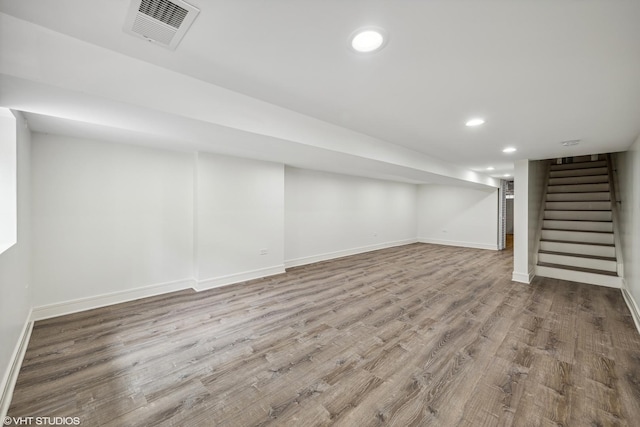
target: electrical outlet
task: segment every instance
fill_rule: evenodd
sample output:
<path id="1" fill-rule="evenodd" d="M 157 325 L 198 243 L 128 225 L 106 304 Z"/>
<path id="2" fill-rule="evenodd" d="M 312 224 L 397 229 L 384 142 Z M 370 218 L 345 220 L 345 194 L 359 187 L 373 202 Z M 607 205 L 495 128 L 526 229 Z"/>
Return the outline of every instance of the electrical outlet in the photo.
<path id="1" fill-rule="evenodd" d="M 377 237 L 378 235 L 377 231 L 376 233 L 375 231 L 373 234 L 373 237 Z"/>
<path id="2" fill-rule="evenodd" d="M 261 249 L 260 251 L 260 255 L 267 255 L 268 253 L 268 249 Z"/>

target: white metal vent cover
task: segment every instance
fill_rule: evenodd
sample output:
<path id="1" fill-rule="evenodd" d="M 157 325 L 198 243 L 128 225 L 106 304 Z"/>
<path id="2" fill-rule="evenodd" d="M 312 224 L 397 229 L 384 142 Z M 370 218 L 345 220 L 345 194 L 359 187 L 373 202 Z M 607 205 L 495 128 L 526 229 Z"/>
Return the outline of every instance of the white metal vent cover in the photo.
<path id="1" fill-rule="evenodd" d="M 173 50 L 175 49 L 199 13 L 198 9 L 191 5 L 180 0 L 132 0 L 123 30 L 128 33 Z"/>

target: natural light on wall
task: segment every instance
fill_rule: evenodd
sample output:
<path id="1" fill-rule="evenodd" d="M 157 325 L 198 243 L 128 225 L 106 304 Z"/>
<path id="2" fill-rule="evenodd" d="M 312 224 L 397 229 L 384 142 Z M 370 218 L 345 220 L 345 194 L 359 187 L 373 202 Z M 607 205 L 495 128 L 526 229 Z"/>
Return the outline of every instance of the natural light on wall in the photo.
<path id="1" fill-rule="evenodd" d="M 0 107 L 0 253 L 5 251 L 17 242 L 17 157 L 16 134 L 16 121 L 15 117 L 9 109 Z"/>

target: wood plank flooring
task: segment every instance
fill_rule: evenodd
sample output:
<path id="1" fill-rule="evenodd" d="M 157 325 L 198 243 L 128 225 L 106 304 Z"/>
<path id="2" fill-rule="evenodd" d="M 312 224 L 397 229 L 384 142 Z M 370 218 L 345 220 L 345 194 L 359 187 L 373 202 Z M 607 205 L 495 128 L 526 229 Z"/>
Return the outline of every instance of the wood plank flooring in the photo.
<path id="1" fill-rule="evenodd" d="M 511 282 L 512 253 L 414 244 L 291 269 L 286 274 L 203 292 L 184 291 L 36 322 L 8 415 L 80 417 L 82 426 L 381 426 L 640 426 L 640 339 L 619 290 L 539 278 L 531 286 Z"/>

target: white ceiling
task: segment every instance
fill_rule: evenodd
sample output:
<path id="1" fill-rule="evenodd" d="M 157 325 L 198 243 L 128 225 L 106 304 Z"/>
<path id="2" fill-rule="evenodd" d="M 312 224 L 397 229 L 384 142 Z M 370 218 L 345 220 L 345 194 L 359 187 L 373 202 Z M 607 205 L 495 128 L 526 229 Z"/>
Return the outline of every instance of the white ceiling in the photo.
<path id="1" fill-rule="evenodd" d="M 430 181 L 439 160 L 442 168 L 456 170 L 446 175 L 465 180 L 463 168 L 481 171 L 494 165 L 497 177 L 512 170 L 513 161 L 626 150 L 640 133 L 640 1 L 510 0 L 501 1 L 331 0 L 190 0 L 202 12 L 174 52 L 125 34 L 122 29 L 130 0 L 0 0 L 0 12 L 4 12 L 0 69 L 3 79 L 1 104 L 32 112 L 28 120 L 36 130 L 82 136 L 98 135 L 152 141 L 165 146 L 229 152 L 323 169 L 333 164 L 348 164 L 349 155 L 370 159 L 368 175 L 418 182 Z M 350 51 L 347 38 L 356 28 L 372 25 L 384 28 L 391 38 L 383 50 L 369 56 Z M 164 125 L 185 126 L 184 119 L 209 125 L 198 135 L 185 132 L 191 145 L 162 138 Z M 220 135 L 212 128 L 242 131 L 245 138 L 238 137 L 236 151 L 203 135 Z M 281 148 L 255 153 L 260 141 L 248 142 L 246 133 L 268 137 L 271 143 L 287 141 Z M 72 103 L 80 95 L 96 106 L 90 118 Z M 313 147 L 336 154 L 334 163 L 328 155 L 325 165 L 307 151 Z M 477 128 L 464 127 L 464 121 L 473 116 L 485 117 L 487 124 Z M 579 146 L 565 148 L 559 142 L 580 138 Z M 158 110 L 163 114 L 163 125 L 154 133 Z M 509 144 L 519 150 L 508 156 L 500 151 Z M 64 111 L 55 108 L 57 98 L 69 103 Z M 305 146 L 305 157 L 293 155 Z M 137 113 L 135 122 L 125 120 Z"/>

